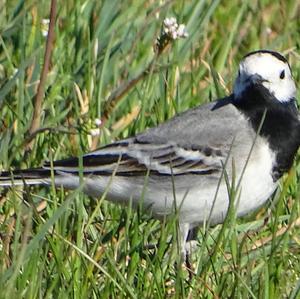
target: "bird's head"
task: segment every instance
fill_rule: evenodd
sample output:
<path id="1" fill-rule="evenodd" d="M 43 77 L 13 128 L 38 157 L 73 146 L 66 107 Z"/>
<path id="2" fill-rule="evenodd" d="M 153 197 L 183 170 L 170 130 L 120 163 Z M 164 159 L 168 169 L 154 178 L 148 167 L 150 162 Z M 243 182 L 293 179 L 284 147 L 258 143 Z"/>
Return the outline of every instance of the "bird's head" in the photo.
<path id="1" fill-rule="evenodd" d="M 296 93 L 296 87 L 291 73 L 291 69 L 286 59 L 280 54 L 276 52 L 267 50 L 257 50 L 259 51 L 252 52 L 246 55 L 240 63 L 238 74 L 234 86 L 234 98 L 243 98 L 244 92 L 251 91 L 250 87 L 263 87 L 267 89 L 269 93 L 282 103 L 289 103 L 295 101 Z"/>

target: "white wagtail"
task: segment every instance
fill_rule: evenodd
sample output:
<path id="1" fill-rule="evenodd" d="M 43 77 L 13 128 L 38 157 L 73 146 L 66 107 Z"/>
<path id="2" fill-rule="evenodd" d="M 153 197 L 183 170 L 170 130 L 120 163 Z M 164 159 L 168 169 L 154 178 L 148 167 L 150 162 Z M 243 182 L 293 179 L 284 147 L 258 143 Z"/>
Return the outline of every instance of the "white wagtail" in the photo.
<path id="1" fill-rule="evenodd" d="M 83 156 L 82 160 L 83 166 L 79 171 L 79 158 L 71 158 L 53 162 L 54 181 L 56 185 L 71 189 L 77 188 L 81 182 L 79 172 L 83 171 L 84 183 L 84 193 L 99 198 L 108 187 L 107 199 L 116 203 L 133 203 L 136 207 L 143 200 L 143 208 L 156 218 L 161 219 L 175 212 L 173 207 L 177 207 L 182 241 L 182 251 L 184 252 L 189 231 L 208 221 L 212 224 L 222 223 L 228 210 L 230 200 L 225 175 L 231 180 L 233 173 L 240 182 L 235 207 L 237 216 L 242 216 L 264 204 L 278 186 L 278 180 L 291 166 L 300 143 L 300 125 L 298 111 L 296 107 L 296 89 L 289 64 L 281 54 L 267 50 L 260 50 L 247 54 L 241 62 L 234 86 L 233 94 L 227 97 L 189 110 L 156 127 L 130 138 L 115 142 Z M 7 186 L 14 184 L 51 184 L 51 165 L 47 162 L 42 168 L 2 172 L 0 179 L 0 185 Z"/>

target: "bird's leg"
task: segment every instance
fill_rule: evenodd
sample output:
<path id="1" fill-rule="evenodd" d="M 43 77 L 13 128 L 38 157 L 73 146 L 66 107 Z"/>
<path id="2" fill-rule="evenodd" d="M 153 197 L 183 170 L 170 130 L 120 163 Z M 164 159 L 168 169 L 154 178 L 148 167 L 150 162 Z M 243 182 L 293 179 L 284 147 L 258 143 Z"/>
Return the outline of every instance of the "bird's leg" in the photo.
<path id="1" fill-rule="evenodd" d="M 187 255 L 189 255 L 193 253 L 196 250 L 197 246 L 197 236 L 199 228 L 200 227 L 192 227 L 188 232 L 188 233 L 185 246 L 186 247 L 186 251 Z"/>
<path id="2" fill-rule="evenodd" d="M 183 262 L 186 258 L 187 252 L 186 248 L 186 244 L 190 228 L 190 224 L 188 223 L 181 223 L 179 224 L 180 236 L 180 243 L 181 257 Z"/>
<path id="3" fill-rule="evenodd" d="M 190 224 L 186 223 L 183 223 L 179 225 L 180 230 L 181 244 L 180 243 L 181 249 L 181 257 L 184 262 L 189 273 L 190 278 L 192 277 L 193 273 L 192 265 L 190 262 L 190 256 L 195 249 L 197 244 L 195 239 L 197 235 L 198 229 L 197 227 L 191 228 L 190 229 Z"/>
<path id="4" fill-rule="evenodd" d="M 191 279 L 194 274 L 194 271 L 193 266 L 190 260 L 191 258 L 192 253 L 196 250 L 197 246 L 197 242 L 196 240 L 199 227 L 194 227 L 188 231 L 188 233 L 185 245 L 186 254 L 185 258 L 185 262 L 187 269 L 188 270 L 190 279 Z"/>

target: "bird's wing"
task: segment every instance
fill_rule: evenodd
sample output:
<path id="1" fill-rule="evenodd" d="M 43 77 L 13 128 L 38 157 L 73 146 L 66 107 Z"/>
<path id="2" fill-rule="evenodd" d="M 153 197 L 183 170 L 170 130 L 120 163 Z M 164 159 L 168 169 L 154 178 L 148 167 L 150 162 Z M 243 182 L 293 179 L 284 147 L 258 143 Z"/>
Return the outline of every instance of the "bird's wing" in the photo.
<path id="1" fill-rule="evenodd" d="M 240 126 L 245 126 L 247 121 L 242 119 L 236 108 L 235 108 L 226 97 L 224 100 L 197 107 L 179 115 L 161 125 L 136 136 L 116 143 L 113 143 L 91 153 L 84 155 L 82 159 L 82 173 L 87 174 L 111 175 L 114 171 L 116 175 L 131 176 L 150 174 L 170 175 L 193 174 L 201 174 L 203 175 L 218 172 L 222 169 L 222 162 L 224 162 L 227 156 L 234 138 L 238 131 L 246 131 Z M 79 172 L 80 166 L 79 158 L 72 158 L 64 160 L 53 162 L 53 169 L 59 171 L 72 173 Z M 47 169 L 51 168 L 50 163 L 43 165 Z"/>
<path id="2" fill-rule="evenodd" d="M 127 141 L 111 144 L 96 151 L 83 156 L 82 161 L 82 170 L 84 174 L 111 175 L 114 171 L 116 175 L 129 176 L 135 176 L 149 174 L 171 175 L 192 174 L 209 174 L 220 170 L 222 166 L 221 161 L 226 157 L 224 153 L 219 150 L 209 147 L 197 148 L 184 148 L 172 143 L 153 144 L 145 143 L 138 143 L 136 139 L 130 139 Z M 72 158 L 58 161 L 53 163 L 53 169 L 59 171 L 71 173 L 78 173 L 80 168 L 80 163 L 78 158 Z M 50 163 L 45 163 L 44 168 L 51 168 Z"/>

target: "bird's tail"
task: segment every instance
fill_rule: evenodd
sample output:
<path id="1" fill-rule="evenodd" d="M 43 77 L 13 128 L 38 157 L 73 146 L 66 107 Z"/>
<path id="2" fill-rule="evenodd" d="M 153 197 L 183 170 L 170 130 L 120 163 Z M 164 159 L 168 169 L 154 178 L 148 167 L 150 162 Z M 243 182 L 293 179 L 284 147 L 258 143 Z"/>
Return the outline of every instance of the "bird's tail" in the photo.
<path id="1" fill-rule="evenodd" d="M 22 185 L 26 184 L 27 185 L 38 185 L 49 184 L 49 180 L 51 180 L 51 170 L 49 169 L 38 168 L 34 168 L 32 169 L 16 170 L 9 172 L 11 171 L 5 171 L 0 173 L 0 187 L 5 187 Z"/>

